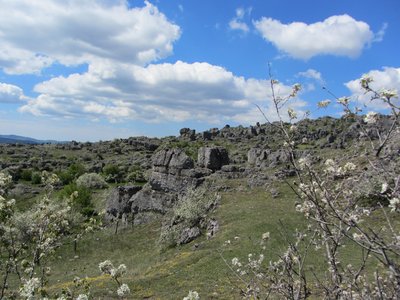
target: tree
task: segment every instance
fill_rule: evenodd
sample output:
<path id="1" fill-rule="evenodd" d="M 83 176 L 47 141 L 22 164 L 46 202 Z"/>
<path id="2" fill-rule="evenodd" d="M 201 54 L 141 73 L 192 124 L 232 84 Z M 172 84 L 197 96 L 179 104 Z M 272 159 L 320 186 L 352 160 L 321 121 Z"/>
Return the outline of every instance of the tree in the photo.
<path id="1" fill-rule="evenodd" d="M 226 263 L 247 288 L 241 290 L 245 296 L 257 299 L 272 294 L 291 299 L 306 299 L 312 294 L 322 296 L 329 299 L 352 299 L 357 298 L 396 299 L 400 297 L 400 237 L 398 228 L 389 214 L 396 214 L 400 212 L 400 177 L 398 173 L 398 162 L 393 161 L 393 154 L 387 148 L 400 143 L 399 120 L 400 109 L 395 100 L 397 93 L 391 90 L 376 91 L 371 86 L 373 79 L 365 75 L 359 82 L 366 94 L 371 95 L 370 102 L 382 102 L 390 111 L 390 117 L 381 116 L 374 112 L 369 112 L 364 116 L 365 109 L 356 106 L 348 97 L 336 98 L 337 103 L 343 107 L 344 113 L 343 119 L 351 118 L 357 122 L 361 133 L 357 143 L 358 149 L 364 149 L 362 153 L 352 156 L 326 159 L 321 165 L 312 155 L 298 158 L 296 150 L 299 144 L 297 135 L 297 112 L 289 106 L 301 88 L 298 84 L 294 85 L 291 94 L 285 98 L 276 96 L 275 90 L 278 83 L 271 75 L 270 83 L 275 110 L 279 121 L 272 123 L 260 109 L 268 123 L 278 129 L 288 160 L 296 175 L 296 180 L 287 183 L 297 195 L 299 200 L 295 210 L 304 215 L 309 225 L 307 232 L 297 232 L 295 241 L 288 241 L 287 250 L 279 256 L 278 260 L 270 262 L 269 267 L 262 268 L 263 254 L 255 258 L 249 255 L 248 263 L 244 264 L 237 257 Z M 323 279 L 314 276 L 315 286 L 311 286 L 309 277 L 314 274 L 305 271 L 306 258 L 312 245 L 323 253 L 327 272 Z M 341 252 L 349 242 L 360 252 L 361 258 L 357 266 L 344 265 L 341 259 Z M 377 212 L 373 207 L 364 207 L 360 201 L 363 197 L 371 197 L 374 193 L 389 203 L 390 212 L 379 202 Z M 368 221 L 370 214 L 382 213 L 387 224 L 381 228 L 373 227 Z M 317 105 L 321 108 L 328 106 L 331 101 L 322 101 Z M 379 190 L 371 190 L 371 179 L 379 186 Z M 375 265 L 374 276 L 371 276 L 371 264 Z M 283 122 L 286 113 L 290 123 Z M 369 186 L 369 194 L 365 193 L 365 186 Z"/>

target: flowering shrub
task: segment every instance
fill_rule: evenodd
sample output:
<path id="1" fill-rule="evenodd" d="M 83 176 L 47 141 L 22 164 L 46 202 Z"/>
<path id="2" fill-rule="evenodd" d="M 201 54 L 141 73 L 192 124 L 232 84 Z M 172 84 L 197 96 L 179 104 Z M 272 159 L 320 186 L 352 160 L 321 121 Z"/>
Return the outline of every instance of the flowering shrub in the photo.
<path id="1" fill-rule="evenodd" d="M 7 191 L 12 184 L 12 176 L 9 175 L 2 172 L 0 172 L 0 197 L 6 195 Z M 0 210 L 1 212 L 1 208 L 0 206 Z M 6 199 L 2 200 L 5 201 L 5 200 Z"/>
<path id="2" fill-rule="evenodd" d="M 119 265 L 116 269 L 110 260 L 106 260 L 106 261 L 100 263 L 99 266 L 100 271 L 104 274 L 108 275 L 116 282 L 118 286 L 117 291 L 117 295 L 121 298 L 126 298 L 130 293 L 129 285 L 121 283 L 121 278 L 126 272 L 126 266 L 123 264 Z"/>
<path id="3" fill-rule="evenodd" d="M 75 181 L 78 186 L 82 186 L 91 189 L 100 189 L 107 188 L 108 186 L 103 177 L 100 175 L 96 173 L 86 173 L 82 175 Z"/>
<path id="4" fill-rule="evenodd" d="M 188 295 L 187 296 L 182 299 L 184 300 L 198 300 L 200 299 L 199 294 L 195 291 L 189 291 Z"/>
<path id="5" fill-rule="evenodd" d="M 372 77 L 364 76 L 360 81 L 360 85 L 371 98 L 371 102 L 382 101 L 391 112 L 388 126 L 378 126 L 381 117 L 375 112 L 369 112 L 363 117 L 358 116 L 365 108 L 356 107 L 349 97 L 336 98 L 337 103 L 343 107 L 344 118 L 352 118 L 357 121 L 360 129 L 360 138 L 357 145 L 360 149 L 367 148 L 371 149 L 354 157 L 346 157 L 327 159 L 320 165 L 311 157 L 296 158 L 296 124 L 287 125 L 283 120 L 281 110 L 294 97 L 300 89 L 296 84 L 292 92 L 287 98 L 272 97 L 279 120 L 272 124 L 263 113 L 267 121 L 278 129 L 281 135 L 283 145 L 290 163 L 296 174 L 296 181 L 288 183 L 300 199 L 295 209 L 304 215 L 310 224 L 306 233 L 297 232 L 295 242 L 290 242 L 286 251 L 280 255 L 278 260 L 263 266 L 263 255 L 249 254 L 247 262 L 235 257 L 229 262 L 222 256 L 225 262 L 245 288 L 240 289 L 246 298 L 267 298 L 271 295 L 288 299 L 304 299 L 313 294 L 329 299 L 398 299 L 400 295 L 400 236 L 397 228 L 393 223 L 382 203 L 377 203 L 387 223 L 381 228 L 375 228 L 366 221 L 373 212 L 372 208 L 361 205 L 360 198 L 376 194 L 389 203 L 390 214 L 400 213 L 400 178 L 397 165 L 391 160 L 393 154 L 385 150 L 388 145 L 399 143 L 400 139 L 399 123 L 400 108 L 395 100 L 397 93 L 392 90 L 375 91 L 371 86 L 373 82 Z M 304 268 L 309 246 L 313 246 L 324 254 L 324 262 L 327 269 L 325 279 L 315 278 L 314 285 L 310 285 L 309 275 Z M 341 255 L 344 248 L 349 242 L 359 251 L 361 258 L 357 266 L 341 264 Z M 291 123 L 299 117 L 293 109 L 289 107 L 287 114 Z M 332 101 L 326 100 L 318 103 L 319 108 L 326 108 Z M 371 190 L 371 176 L 376 183 L 374 191 L 365 191 L 367 185 Z M 270 80 L 273 96 L 276 81 Z M 376 267 L 373 277 L 370 269 L 374 262 Z"/>
<path id="6" fill-rule="evenodd" d="M 46 185 L 46 193 L 40 201 L 29 211 L 20 213 L 15 211 L 15 202 L 13 199 L 9 200 L 0 195 L 0 251 L 2 258 L 0 261 L 0 269 L 2 278 L 0 288 L 0 299 L 13 295 L 16 291 L 8 290 L 8 280 L 13 273 L 17 275 L 21 283 L 21 287 L 18 293 L 21 298 L 26 299 L 35 299 L 38 293 L 43 294 L 43 287 L 46 282 L 46 277 L 50 274 L 51 270 L 47 266 L 47 262 L 50 256 L 60 245 L 61 238 L 67 233 L 71 225 L 70 218 L 70 207 L 64 204 L 55 202 L 50 199 L 50 194 L 53 189 L 53 185 L 58 183 L 58 176 L 43 171 L 42 176 L 42 180 Z M 6 192 L 10 180 L 8 176 L 0 172 L 0 188 Z M 40 274 L 39 278 L 36 274 Z"/>

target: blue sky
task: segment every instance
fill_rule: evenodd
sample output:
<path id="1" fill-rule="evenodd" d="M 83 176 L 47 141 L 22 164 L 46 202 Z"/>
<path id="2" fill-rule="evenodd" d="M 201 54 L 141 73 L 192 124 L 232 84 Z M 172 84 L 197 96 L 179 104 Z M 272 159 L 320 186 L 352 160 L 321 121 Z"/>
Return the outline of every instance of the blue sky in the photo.
<path id="1" fill-rule="evenodd" d="M 362 104 L 366 101 L 359 88 L 358 79 L 364 74 L 373 75 L 375 89 L 387 88 L 400 90 L 400 59 L 399 55 L 400 17 L 400 0 L 360 1 L 336 0 L 327 1 L 305 0 L 301 1 L 237 0 L 233 1 L 211 0 L 196 1 L 188 0 L 129 1 L 117 0 L 40 0 L 0 0 L 0 134 L 17 134 L 43 139 L 93 141 L 141 135 L 156 136 L 177 135 L 180 128 L 189 127 L 200 131 L 225 125 L 252 124 L 264 120 L 254 104 L 260 105 L 271 120 L 275 119 L 267 80 L 269 63 L 275 78 L 281 82 L 277 90 L 283 95 L 288 94 L 295 83 L 302 83 L 303 91 L 288 105 L 301 113 L 310 110 L 312 118 L 324 115 L 340 116 L 340 111 L 336 105 L 324 110 L 316 108 L 317 102 L 326 99 L 335 100 L 321 88 L 326 85 L 337 96 L 351 96 L 355 103 Z M 369 109 L 384 111 L 384 107 L 373 105 Z"/>

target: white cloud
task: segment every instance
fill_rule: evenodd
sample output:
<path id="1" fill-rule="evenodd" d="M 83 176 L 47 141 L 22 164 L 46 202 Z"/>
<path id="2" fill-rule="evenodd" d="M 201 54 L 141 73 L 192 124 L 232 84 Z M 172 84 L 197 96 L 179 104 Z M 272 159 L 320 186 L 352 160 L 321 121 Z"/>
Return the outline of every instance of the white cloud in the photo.
<path id="1" fill-rule="evenodd" d="M 90 64 L 99 60 L 105 60 L 143 65 L 172 54 L 173 44 L 180 36 L 180 28 L 171 22 L 150 3 L 145 1 L 145 7 L 128 8 L 126 1 L 90 0 L 86 1 L 70 0 L 63 1 L 49 0 L 34 1 L 28 0 L 0 0 L 0 45 L 0 68 L 9 74 L 37 73 L 45 67 L 57 62 L 68 66 L 86 63 Z"/>
<path id="2" fill-rule="evenodd" d="M 251 6 L 250 8 L 246 9 L 242 8 L 237 8 L 236 11 L 236 17 L 233 18 L 229 23 L 229 28 L 232 30 L 238 30 L 244 32 L 242 33 L 246 33 L 250 31 L 249 27 L 243 20 L 246 14 L 250 15 L 252 10 Z"/>
<path id="3" fill-rule="evenodd" d="M 27 99 L 24 95 L 23 90 L 17 86 L 0 82 L 0 103 L 20 103 L 23 101 Z"/>
<path id="4" fill-rule="evenodd" d="M 360 55 L 363 49 L 373 41 L 374 35 L 368 24 L 362 21 L 358 21 L 347 15 L 339 15 L 330 17 L 321 22 L 309 24 L 301 22 L 296 22 L 285 24 L 271 18 L 263 18 L 254 22 L 255 27 L 261 34 L 265 40 L 269 41 L 280 50 L 294 58 L 306 60 L 318 55 L 329 55 L 346 56 L 354 58 Z"/>
<path id="5" fill-rule="evenodd" d="M 202 121 L 211 123 L 243 114 L 254 108 L 253 102 L 268 108 L 271 103 L 271 92 L 266 80 L 246 79 L 235 76 L 224 68 L 204 63 L 196 63 L 190 64 L 179 61 L 175 63 L 153 64 L 145 67 L 123 64 L 93 64 L 85 74 L 73 74 L 67 77 L 58 77 L 37 85 L 34 90 L 40 95 L 22 107 L 19 111 L 39 115 L 66 117 L 84 117 L 92 119 L 108 118 L 110 121 L 139 120 L 147 122 L 180 122 L 190 120 Z M 283 96 L 290 93 L 291 87 L 280 84 L 278 90 Z M 253 123 L 249 118 L 248 122 Z"/>
<path id="6" fill-rule="evenodd" d="M 239 21 L 236 19 L 232 19 L 229 23 L 229 28 L 232 30 L 238 30 L 247 33 L 249 30 L 249 28 L 247 24 L 243 22 Z"/>
<path id="7" fill-rule="evenodd" d="M 182 62 L 155 64 L 154 61 L 171 54 L 173 42 L 180 37 L 180 28 L 168 21 L 164 15 L 154 6 L 146 2 L 145 7 L 129 9 L 125 0 L 89 0 L 85 1 L 71 0 L 62 1 L 50 0 L 33 1 L 27 0 L 18 0 L 12 1 L 0 0 L 0 45 L 0 68 L 9 73 L 34 73 L 56 62 L 67 66 L 87 63 L 87 71 L 53 78 L 35 85 L 34 92 L 38 93 L 35 98 L 27 99 L 25 104 L 19 108 L 20 112 L 59 119 L 81 119 L 98 121 L 104 119 L 113 122 L 136 120 L 153 123 L 168 122 L 198 121 L 215 124 L 234 119 L 249 123 L 254 123 L 252 112 L 255 104 L 269 108 L 271 104 L 271 92 L 266 80 L 250 79 L 236 76 L 224 68 L 203 62 L 191 63 Z M 236 11 L 236 17 L 241 20 L 250 13 L 251 9 Z M 280 84 L 278 91 L 285 95 L 290 93 L 291 87 Z M 15 90 L 15 95 L 23 96 L 22 91 Z"/>
<path id="8" fill-rule="evenodd" d="M 323 83 L 324 81 L 322 77 L 322 74 L 318 71 L 314 69 L 309 69 L 303 72 L 300 72 L 296 75 L 298 76 L 307 78 L 312 79 L 320 83 Z"/>
<path id="9" fill-rule="evenodd" d="M 391 90 L 395 90 L 400 94 L 400 68 L 390 67 L 386 67 L 381 70 L 370 70 L 366 75 L 372 76 L 373 81 L 370 85 L 373 90 L 379 91 L 385 89 Z M 360 83 L 360 78 L 345 83 L 345 86 L 349 89 L 352 94 L 352 98 L 356 100 L 360 104 L 364 104 L 373 109 L 377 109 L 380 110 L 388 107 L 382 102 L 377 100 L 370 102 L 371 96 L 370 94 L 365 94 L 365 91 L 361 88 Z M 397 104 L 399 104 L 399 99 L 397 99 Z"/>
<path id="10" fill-rule="evenodd" d="M 388 27 L 388 23 L 384 23 L 381 28 L 375 35 L 374 40 L 373 38 L 373 42 L 380 42 L 382 41 Z"/>

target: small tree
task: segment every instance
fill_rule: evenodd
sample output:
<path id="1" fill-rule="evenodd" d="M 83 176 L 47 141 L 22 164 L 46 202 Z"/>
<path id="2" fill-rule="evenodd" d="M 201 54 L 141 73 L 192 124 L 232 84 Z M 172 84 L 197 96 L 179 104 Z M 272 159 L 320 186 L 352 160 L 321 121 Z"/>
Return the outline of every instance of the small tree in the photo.
<path id="1" fill-rule="evenodd" d="M 271 75 L 270 83 L 275 111 L 278 117 L 278 122 L 273 123 L 263 114 L 268 123 L 280 132 L 286 154 L 297 178 L 294 182 L 286 182 L 297 195 L 299 200 L 296 209 L 304 215 L 309 225 L 309 232 L 297 233 L 296 242 L 290 242 L 286 252 L 280 255 L 278 260 L 270 263 L 268 268 L 260 269 L 260 259 L 256 265 L 249 256 L 249 264 L 243 265 L 238 258 L 233 258 L 229 266 L 239 267 L 235 274 L 249 287 L 243 292 L 246 297 L 261 298 L 273 294 L 292 299 L 306 299 L 312 294 L 321 295 L 328 299 L 356 299 L 360 298 L 387 299 L 398 299 L 400 295 L 400 237 L 386 209 L 379 203 L 380 209 L 386 220 L 386 225 L 381 228 L 375 228 L 366 221 L 373 212 L 371 208 L 360 206 L 360 199 L 364 192 L 362 187 L 369 183 L 369 176 L 373 176 L 379 183 L 381 189 L 375 192 L 386 199 L 393 214 L 400 213 L 400 178 L 397 167 L 391 160 L 390 152 L 384 152 L 387 146 L 400 141 L 399 123 L 400 109 L 395 100 L 397 93 L 391 90 L 376 91 L 371 86 L 373 79 L 365 75 L 360 81 L 360 85 L 371 98 L 371 102 L 382 101 L 391 112 L 388 127 L 378 126 L 380 118 L 376 112 L 369 112 L 363 117 L 359 115 L 364 111 L 352 103 L 348 97 L 336 98 L 337 103 L 344 108 L 344 118 L 351 118 L 358 122 L 362 137 L 357 141 L 359 149 L 368 149 L 352 158 L 344 156 L 340 159 L 328 159 L 321 165 L 311 156 L 298 158 L 296 154 L 297 143 L 297 113 L 289 105 L 301 88 L 298 84 L 294 85 L 292 93 L 286 98 L 276 96 L 275 89 L 278 83 Z M 308 278 L 310 274 L 304 271 L 304 265 L 310 244 L 323 252 L 327 271 L 324 280 L 315 276 L 316 288 L 310 287 Z M 360 251 L 361 257 L 358 266 L 344 265 L 341 260 L 341 254 L 346 243 L 351 243 Z M 367 264 L 374 261 L 376 266 L 374 276 L 370 276 Z M 328 106 L 331 101 L 322 101 L 317 105 L 321 108 Z M 286 113 L 290 123 L 285 123 L 283 118 Z M 368 168 L 370 173 L 367 177 L 363 168 Z M 252 267 L 258 267 L 256 272 Z"/>

